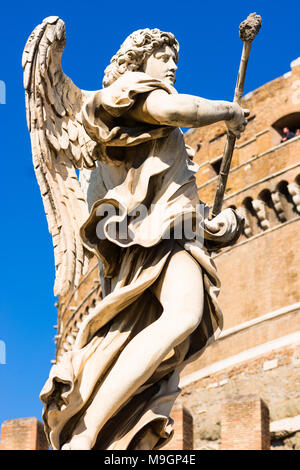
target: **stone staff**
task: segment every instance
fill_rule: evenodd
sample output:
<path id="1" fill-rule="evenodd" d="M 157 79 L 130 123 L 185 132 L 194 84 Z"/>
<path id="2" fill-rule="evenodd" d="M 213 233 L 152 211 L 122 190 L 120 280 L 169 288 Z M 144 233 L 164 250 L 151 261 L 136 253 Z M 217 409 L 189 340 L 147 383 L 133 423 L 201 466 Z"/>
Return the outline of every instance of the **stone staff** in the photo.
<path id="1" fill-rule="evenodd" d="M 258 33 L 261 26 L 261 16 L 255 13 L 251 13 L 239 26 L 239 34 L 240 38 L 243 42 L 243 48 L 235 90 L 234 99 L 233 101 L 240 104 L 243 93 L 245 77 L 252 42 Z M 227 136 L 227 140 L 223 156 L 219 174 L 217 187 L 212 210 L 212 216 L 214 217 L 220 213 L 221 211 L 226 185 L 231 163 L 233 152 L 235 145 L 236 137 L 228 130 Z"/>

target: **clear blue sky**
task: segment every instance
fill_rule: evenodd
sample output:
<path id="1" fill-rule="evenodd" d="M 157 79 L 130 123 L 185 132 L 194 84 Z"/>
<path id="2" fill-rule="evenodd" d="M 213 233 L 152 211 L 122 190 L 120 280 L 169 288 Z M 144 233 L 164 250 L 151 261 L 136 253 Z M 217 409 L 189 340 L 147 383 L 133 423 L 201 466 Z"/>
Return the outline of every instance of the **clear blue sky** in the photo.
<path id="1" fill-rule="evenodd" d="M 2 211 L 2 228 L 0 234 L 1 265 L 0 276 L 1 295 L 0 302 L 0 339 L 6 343 L 6 365 L 0 365 L 0 423 L 11 418 L 35 416 L 40 419 L 42 408 L 38 396 L 49 372 L 51 360 L 55 354 L 53 325 L 57 323 L 53 292 L 54 268 L 52 246 L 40 195 L 32 167 L 29 135 L 26 127 L 21 62 L 22 51 L 28 36 L 36 25 L 49 15 L 58 15 L 66 22 L 67 44 L 63 57 L 64 70 L 80 88 L 93 90 L 101 87 L 103 70 L 126 36 L 138 28 L 151 27 L 173 32 L 181 44 L 177 86 L 178 91 L 197 95 L 212 99 L 232 99 L 242 44 L 238 37 L 238 24 L 254 10 L 263 16 L 263 26 L 253 46 L 246 81 L 245 92 L 250 91 L 290 70 L 290 62 L 300 55 L 299 30 L 300 6 L 298 2 L 256 1 L 239 2 L 230 0 L 209 2 L 200 0 L 166 2 L 154 0 L 146 2 L 136 0 L 103 2 L 50 0 L 48 7 L 46 2 L 30 1 L 24 2 L 2 2 L 0 37 L 1 58 L 0 79 L 5 81 L 7 89 L 7 105 L 0 104 L 1 140 L 1 173 L 0 196 Z"/>

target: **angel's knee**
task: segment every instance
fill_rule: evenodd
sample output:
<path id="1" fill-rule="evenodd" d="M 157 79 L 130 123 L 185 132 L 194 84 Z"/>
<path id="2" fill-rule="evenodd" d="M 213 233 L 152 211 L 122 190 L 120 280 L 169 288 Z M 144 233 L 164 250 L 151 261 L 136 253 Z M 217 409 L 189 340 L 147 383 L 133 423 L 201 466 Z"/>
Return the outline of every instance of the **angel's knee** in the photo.
<path id="1" fill-rule="evenodd" d="M 164 310 L 161 317 L 160 326 L 165 333 L 174 339 L 174 341 L 181 340 L 181 341 L 191 334 L 199 325 L 201 321 L 203 312 L 201 306 L 194 306 L 196 307 L 186 305 L 177 312 L 172 311 Z"/>

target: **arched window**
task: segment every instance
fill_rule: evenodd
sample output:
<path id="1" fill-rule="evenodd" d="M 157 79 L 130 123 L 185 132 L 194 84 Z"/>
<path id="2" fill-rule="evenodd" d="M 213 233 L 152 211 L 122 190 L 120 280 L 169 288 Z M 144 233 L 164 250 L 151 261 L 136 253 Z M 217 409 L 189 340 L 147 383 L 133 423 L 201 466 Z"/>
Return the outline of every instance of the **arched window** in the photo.
<path id="1" fill-rule="evenodd" d="M 284 116 L 279 119 L 274 123 L 273 123 L 272 127 L 276 132 L 278 142 L 275 141 L 274 144 L 278 143 L 279 144 L 280 143 L 284 133 L 283 130 L 284 128 L 288 128 L 290 132 L 296 134 L 298 129 L 299 132 L 300 130 L 300 112 L 295 112 Z"/>

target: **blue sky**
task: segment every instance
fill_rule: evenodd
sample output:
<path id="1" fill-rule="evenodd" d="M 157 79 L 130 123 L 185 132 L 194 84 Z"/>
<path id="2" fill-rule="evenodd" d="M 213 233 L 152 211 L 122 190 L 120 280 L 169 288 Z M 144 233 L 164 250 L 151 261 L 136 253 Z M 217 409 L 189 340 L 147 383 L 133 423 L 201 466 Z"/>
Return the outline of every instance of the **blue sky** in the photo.
<path id="1" fill-rule="evenodd" d="M 35 416 L 40 419 L 42 407 L 38 396 L 50 370 L 50 361 L 55 355 L 53 326 L 56 322 L 55 299 L 53 295 L 54 268 L 52 246 L 40 195 L 32 167 L 29 135 L 26 127 L 21 62 L 22 50 L 30 33 L 46 16 L 58 15 L 66 22 L 67 44 L 63 57 L 64 70 L 80 88 L 93 90 L 101 87 L 103 70 L 126 36 L 136 29 L 147 27 L 173 32 L 180 43 L 180 56 L 176 87 L 179 92 L 193 94 L 211 99 L 232 99 L 242 45 L 238 37 L 238 24 L 254 10 L 263 17 L 263 26 L 253 45 L 246 79 L 245 92 L 250 91 L 290 70 L 290 62 L 300 56 L 299 33 L 300 3 L 294 2 L 287 7 L 281 2 L 272 1 L 225 2 L 218 0 L 210 2 L 200 0 L 164 2 L 155 0 L 148 2 L 136 1 L 94 2 L 58 1 L 44 2 L 30 1 L 24 2 L 2 2 L 1 9 L 0 47 L 1 51 L 0 79 L 6 83 L 6 104 L 0 104 L 1 172 L 0 196 L 2 213 L 2 229 L 0 233 L 1 268 L 0 273 L 0 339 L 6 344 L 6 364 L 0 364 L 0 423 L 11 418 Z"/>

